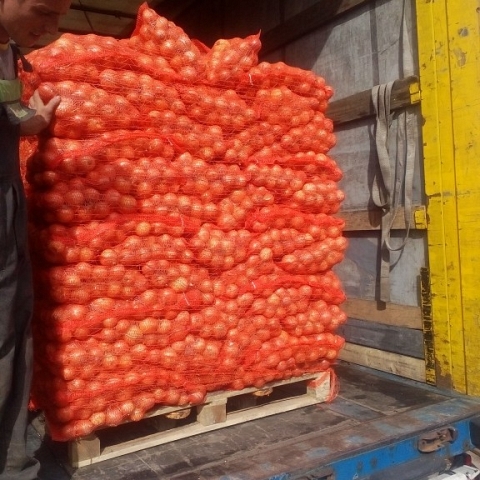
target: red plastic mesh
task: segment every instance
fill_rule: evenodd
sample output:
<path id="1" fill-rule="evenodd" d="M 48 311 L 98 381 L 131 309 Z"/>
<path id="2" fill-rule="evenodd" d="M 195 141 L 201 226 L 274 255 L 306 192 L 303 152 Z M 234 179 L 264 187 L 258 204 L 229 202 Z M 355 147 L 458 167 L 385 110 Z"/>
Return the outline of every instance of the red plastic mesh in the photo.
<path id="1" fill-rule="evenodd" d="M 135 31 L 128 40 L 66 34 L 51 45 L 28 54 L 35 72 L 22 74 L 26 99 L 37 87 L 45 101 L 58 93 L 63 98 L 48 133 L 22 146 L 22 169 L 26 172 L 31 216 L 31 240 L 37 296 L 34 325 L 35 365 L 32 405 L 44 410 L 54 440 L 68 440 L 126 420 L 138 420 L 155 405 L 185 405 L 202 403 L 207 392 L 225 389 L 241 389 L 314 372 L 329 372 L 344 341 L 334 330 L 347 319 L 340 306 L 346 297 L 332 267 L 342 260 L 347 243 L 343 235 L 344 221 L 334 216 L 344 197 L 337 184 L 343 173 L 327 153 L 335 143 L 332 121 L 324 116 L 332 90 L 319 75 L 280 63 L 258 63 L 259 35 L 217 41 L 211 49 L 188 37 L 183 30 L 144 5 L 140 9 Z"/>

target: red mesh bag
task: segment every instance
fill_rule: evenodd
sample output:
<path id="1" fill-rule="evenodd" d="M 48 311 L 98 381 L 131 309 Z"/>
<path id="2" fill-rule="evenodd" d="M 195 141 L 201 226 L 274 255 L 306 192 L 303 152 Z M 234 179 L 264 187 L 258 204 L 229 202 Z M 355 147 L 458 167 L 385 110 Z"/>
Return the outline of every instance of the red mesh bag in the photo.
<path id="1" fill-rule="evenodd" d="M 214 84 L 227 85 L 237 85 L 249 70 L 258 63 L 258 52 L 261 46 L 260 35 L 252 35 L 245 38 L 222 39 L 215 42 L 211 50 L 207 52 L 205 61 L 206 63 L 206 80 Z"/>
<path id="2" fill-rule="evenodd" d="M 182 79 L 190 82 L 194 82 L 205 73 L 205 59 L 195 42 L 190 39 L 183 30 L 172 22 L 158 15 L 144 3 L 140 8 L 138 13 L 136 27 L 130 38 L 124 42 L 134 50 L 142 52 L 154 58 L 158 58 L 165 59 L 169 68 L 174 72 L 178 73 Z M 156 68 L 161 68 L 160 65 Z"/>
<path id="3" fill-rule="evenodd" d="M 154 405 L 186 406 L 201 403 L 209 391 L 239 389 L 318 372 L 328 374 L 344 342 L 334 331 L 347 319 L 340 306 L 346 297 L 332 267 L 342 260 L 347 243 L 343 235 L 344 221 L 334 216 L 344 197 L 338 185 L 343 173 L 328 153 L 335 142 L 332 121 L 325 117 L 327 102 L 334 92 L 319 75 L 283 64 L 258 63 L 259 35 L 217 41 L 211 49 L 188 37 L 183 30 L 144 5 L 139 10 L 136 28 L 131 37 L 122 41 L 107 37 L 64 35 L 54 43 L 28 55 L 35 71 L 22 73 L 27 98 L 37 87 L 44 101 L 59 93 L 62 99 L 54 122 L 40 138 L 23 142 L 21 150 L 31 214 L 31 243 L 37 301 L 34 318 L 35 366 L 31 406 L 43 409 L 54 440 L 67 440 L 90 433 L 96 429 L 142 418 Z"/>

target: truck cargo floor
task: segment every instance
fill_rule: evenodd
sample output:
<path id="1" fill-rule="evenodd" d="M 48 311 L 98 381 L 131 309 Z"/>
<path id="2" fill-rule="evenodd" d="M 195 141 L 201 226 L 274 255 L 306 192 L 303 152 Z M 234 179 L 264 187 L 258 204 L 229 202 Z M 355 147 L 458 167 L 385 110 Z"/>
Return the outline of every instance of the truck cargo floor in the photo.
<path id="1" fill-rule="evenodd" d="M 426 431 L 431 425 L 443 420 L 448 422 L 479 411 L 478 400 L 438 390 L 434 388 L 353 365 L 341 363 L 335 366 L 339 384 L 339 395 L 330 403 L 322 403 L 244 423 L 115 458 L 74 470 L 68 465 L 67 444 L 55 442 L 41 435 L 32 425 L 29 429 L 29 448 L 42 463 L 41 477 L 50 480 L 131 480 L 174 479 L 183 480 L 224 478 L 261 479 L 280 473 L 322 466 L 342 457 L 379 445 L 393 443 L 396 439 L 412 433 Z"/>

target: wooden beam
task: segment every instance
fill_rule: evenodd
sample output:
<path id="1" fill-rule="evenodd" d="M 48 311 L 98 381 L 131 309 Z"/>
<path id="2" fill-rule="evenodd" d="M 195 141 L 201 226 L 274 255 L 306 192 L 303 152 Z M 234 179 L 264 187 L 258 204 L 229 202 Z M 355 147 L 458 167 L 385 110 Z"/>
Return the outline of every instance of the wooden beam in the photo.
<path id="1" fill-rule="evenodd" d="M 337 17 L 362 5 L 370 2 L 373 0 L 330 0 L 317 3 L 298 14 L 292 17 L 282 24 L 264 33 L 261 37 L 262 46 L 261 53 L 263 55 L 270 53 L 313 31 L 330 22 Z"/>
<path id="2" fill-rule="evenodd" d="M 371 96 L 371 90 L 366 90 L 347 97 L 330 103 L 327 110 L 327 116 L 334 121 L 336 126 L 352 121 L 374 116 L 375 112 Z M 396 80 L 392 88 L 391 109 L 394 110 L 406 107 L 420 102 L 419 79 L 415 76 L 411 76 L 403 79 Z"/>
<path id="3" fill-rule="evenodd" d="M 347 362 L 372 368 L 381 371 L 386 372 L 414 380 L 421 382 L 425 382 L 425 364 L 423 360 L 404 356 L 394 353 L 381 351 L 376 349 L 363 346 L 346 343 L 340 352 L 339 359 Z"/>
<path id="4" fill-rule="evenodd" d="M 382 211 L 379 209 L 364 209 L 366 210 L 345 211 L 341 211 L 338 216 L 344 219 L 346 223 L 345 231 L 359 231 L 380 230 L 381 226 Z M 426 229 L 427 225 L 425 206 L 420 205 L 412 207 L 412 216 L 410 228 L 413 229 Z M 404 208 L 400 207 L 394 221 L 392 228 L 394 230 L 406 230 L 407 227 L 405 221 Z"/>
<path id="5" fill-rule="evenodd" d="M 129 13 L 118 10 L 112 10 L 101 8 L 87 6 L 81 5 L 76 5 L 72 4 L 70 8 L 74 10 L 78 10 L 83 12 L 87 14 L 89 13 L 93 13 L 112 16 L 118 18 L 123 18 L 136 19 L 136 14 Z"/>
<path id="6" fill-rule="evenodd" d="M 144 0 L 76 0 L 72 0 L 71 7 L 69 8 L 84 7 L 87 9 L 101 9 L 106 11 L 106 13 L 114 11 L 120 12 L 124 14 L 136 15 L 140 6 L 144 3 Z M 152 3 L 156 3 L 150 0 L 146 2 L 151 6 Z"/>
<path id="7" fill-rule="evenodd" d="M 173 21 L 184 12 L 191 6 L 195 3 L 195 0 L 165 0 L 156 5 L 152 7 L 156 12 L 171 21 Z"/>
<path id="8" fill-rule="evenodd" d="M 385 325 L 400 327 L 404 327 L 421 330 L 423 326 L 422 319 L 421 308 L 419 307 L 379 302 L 372 300 L 349 298 L 342 305 L 342 310 L 346 313 L 348 317 L 362 320 L 366 320 Z"/>
<path id="9" fill-rule="evenodd" d="M 347 342 L 355 344 L 369 347 L 384 351 L 395 353 L 415 358 L 424 359 L 423 331 L 408 328 L 381 324 L 369 321 L 349 318 L 348 321 L 337 329 L 336 333 L 344 338 Z"/>

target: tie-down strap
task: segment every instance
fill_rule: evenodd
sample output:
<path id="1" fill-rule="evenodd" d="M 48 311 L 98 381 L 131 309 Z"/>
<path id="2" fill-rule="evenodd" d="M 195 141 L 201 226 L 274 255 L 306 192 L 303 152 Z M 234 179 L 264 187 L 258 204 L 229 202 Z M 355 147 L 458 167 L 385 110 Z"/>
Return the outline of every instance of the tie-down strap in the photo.
<path id="1" fill-rule="evenodd" d="M 391 97 L 394 81 L 386 84 L 373 87 L 372 92 L 372 100 L 377 117 L 375 133 L 375 140 L 379 167 L 374 176 L 371 193 L 374 204 L 382 210 L 380 250 L 379 300 L 386 302 L 390 301 L 390 287 L 391 251 L 401 251 L 408 241 L 412 214 L 412 201 L 414 166 L 416 153 L 417 134 L 415 122 L 415 115 L 407 108 L 394 115 L 397 121 L 396 147 L 392 153 L 390 149 L 390 134 L 394 116 L 391 112 Z M 391 229 L 403 200 L 406 230 L 403 240 L 399 246 L 393 247 L 391 243 Z"/>

